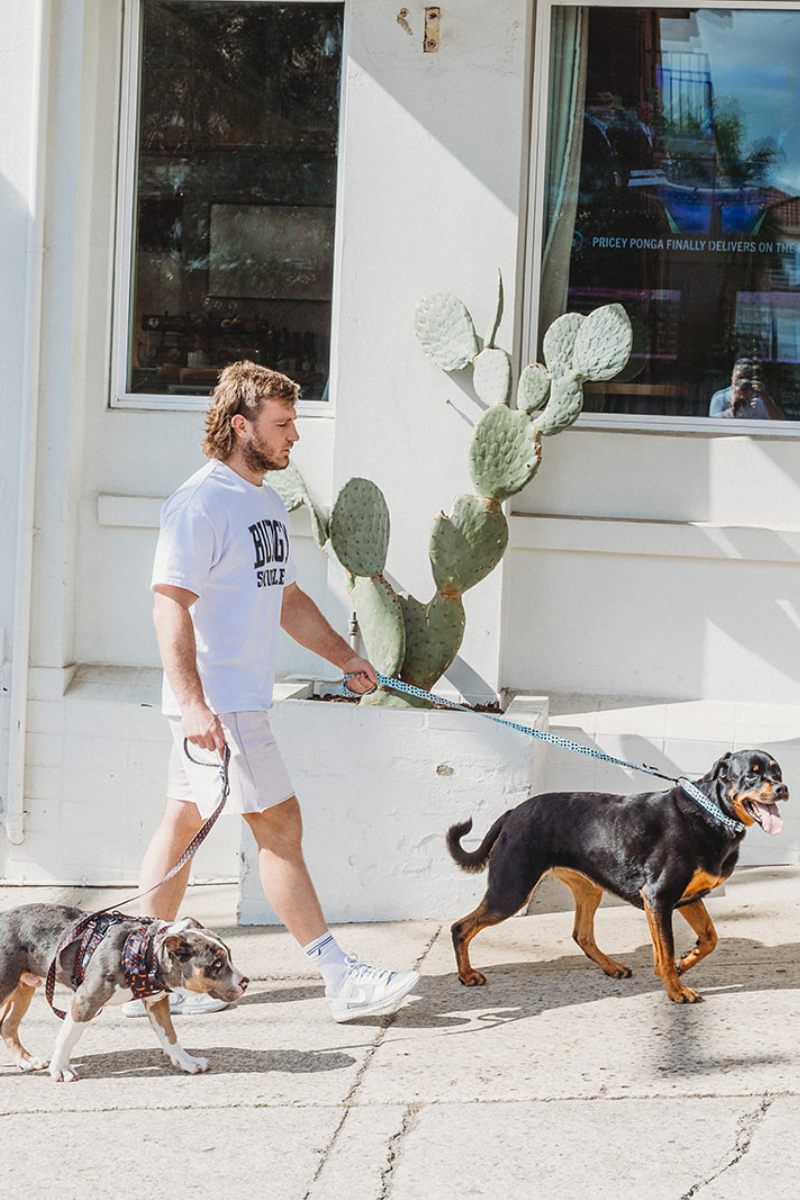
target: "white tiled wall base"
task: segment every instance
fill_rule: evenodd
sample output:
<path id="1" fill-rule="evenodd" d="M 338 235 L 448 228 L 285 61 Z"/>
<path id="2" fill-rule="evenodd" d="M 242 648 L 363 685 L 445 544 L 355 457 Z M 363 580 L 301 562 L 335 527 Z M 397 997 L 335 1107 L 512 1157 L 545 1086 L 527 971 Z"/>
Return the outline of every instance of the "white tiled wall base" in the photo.
<path id="1" fill-rule="evenodd" d="M 25 839 L 21 845 L 5 844 L 3 876 L 7 883 L 124 884 L 135 892 L 142 856 L 163 809 L 170 740 L 168 728 L 160 710 L 160 672 L 145 669 L 95 668 L 79 670 L 63 696 L 60 682 L 40 672 L 29 704 L 25 784 Z M 192 877 L 197 882 L 238 876 L 239 819 L 221 819 L 195 858 Z"/>
<path id="2" fill-rule="evenodd" d="M 357 705 L 290 700 L 275 705 L 272 722 L 303 809 L 305 857 L 327 918 L 331 923 L 452 917 L 472 907 L 481 889 L 474 878 L 457 869 L 447 852 L 443 838 L 449 825 L 473 817 L 475 834 L 464 841 L 469 848 L 477 845 L 495 817 L 541 788 L 544 775 L 544 744 L 469 713 L 361 707 Z M 278 921 L 260 886 L 250 835 L 243 842 L 239 914 L 241 924 L 272 924 Z M 515 720 L 541 729 L 546 723 L 547 699 L 518 699 L 509 714 Z"/>

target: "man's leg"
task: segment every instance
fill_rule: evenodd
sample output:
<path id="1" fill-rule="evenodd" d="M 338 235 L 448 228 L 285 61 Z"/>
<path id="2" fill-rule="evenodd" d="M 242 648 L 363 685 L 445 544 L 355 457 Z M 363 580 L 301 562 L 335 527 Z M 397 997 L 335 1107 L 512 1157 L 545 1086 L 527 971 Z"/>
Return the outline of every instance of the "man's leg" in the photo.
<path id="1" fill-rule="evenodd" d="M 190 876 L 191 862 L 187 863 L 169 882 L 151 892 L 174 865 L 181 854 L 204 823 L 195 803 L 167 798 L 161 821 L 146 850 L 140 873 L 140 892 L 150 892 L 143 899 L 140 907 L 142 914 L 170 921 L 177 917 Z"/>
<path id="2" fill-rule="evenodd" d="M 346 956 L 328 929 L 302 854 L 302 820 L 299 805 L 295 796 L 259 813 L 244 814 L 258 845 L 259 875 L 265 894 L 283 923 L 300 944 L 322 975 L 334 1019 L 339 1022 L 351 1020 L 361 1016 L 374 1016 L 394 1011 L 419 980 L 417 972 L 396 973 L 360 963 L 355 956 Z"/>
<path id="3" fill-rule="evenodd" d="M 264 892 L 284 925 L 302 947 L 322 936 L 328 929 L 302 854 L 302 820 L 299 804 L 294 796 L 282 803 L 258 813 L 243 814 L 254 835 L 258 848 L 259 875 Z"/>

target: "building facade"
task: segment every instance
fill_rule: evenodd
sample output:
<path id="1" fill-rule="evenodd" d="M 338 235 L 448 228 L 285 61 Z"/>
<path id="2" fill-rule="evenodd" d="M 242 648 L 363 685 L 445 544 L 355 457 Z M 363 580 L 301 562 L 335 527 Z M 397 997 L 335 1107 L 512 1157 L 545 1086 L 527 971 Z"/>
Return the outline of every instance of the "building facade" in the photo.
<path id="1" fill-rule="evenodd" d="M 159 675 L 148 582 L 161 501 L 199 465 L 205 398 L 224 362 L 246 356 L 283 369 L 303 386 L 296 461 L 317 504 L 328 508 L 349 477 L 366 476 L 381 486 L 393 516 L 388 575 L 423 601 L 433 590 L 426 548 L 433 518 L 472 486 L 467 462 L 473 427 L 484 411 L 467 371 L 444 373 L 420 353 L 412 325 L 418 300 L 448 290 L 466 303 L 482 336 L 492 324 L 498 268 L 506 297 L 497 339 L 518 369 L 541 356 L 541 334 L 559 314 L 621 302 L 635 328 L 632 360 L 619 378 L 587 387 L 585 410 L 575 427 L 546 443 L 538 476 L 507 504 L 512 542 L 499 567 L 466 596 L 466 641 L 443 686 L 472 699 L 518 692 L 549 696 L 552 729 L 574 729 L 609 753 L 698 775 L 729 747 L 763 744 L 781 761 L 790 787 L 800 772 L 800 460 L 800 275 L 800 3 L 653 4 L 459 0 L 451 6 L 398 6 L 385 0 L 195 0 L 0 0 L 2 317 L 0 579 L 2 875 L 12 882 L 131 882 L 162 802 L 167 743 L 158 711 Z M 351 614 L 342 571 L 316 547 L 305 508 L 290 518 L 302 583 L 343 632 Z M 779 839 L 751 833 L 743 862 L 798 862 L 800 820 L 789 817 Z M 222 832 L 197 862 L 200 878 L 222 878 L 235 872 L 239 830 Z M 547 761 L 550 786 L 603 786 L 603 769 L 559 755 Z M 287 641 L 279 653 L 281 679 L 329 679 L 331 669 Z"/>

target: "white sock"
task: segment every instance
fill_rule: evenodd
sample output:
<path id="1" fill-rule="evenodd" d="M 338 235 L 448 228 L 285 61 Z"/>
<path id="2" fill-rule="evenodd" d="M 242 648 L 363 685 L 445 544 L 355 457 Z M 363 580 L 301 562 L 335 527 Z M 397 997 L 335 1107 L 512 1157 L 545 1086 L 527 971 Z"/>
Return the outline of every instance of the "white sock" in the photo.
<path id="1" fill-rule="evenodd" d="M 326 931 L 323 935 L 303 947 L 304 951 L 320 973 L 326 986 L 326 994 L 335 994 L 339 991 L 347 970 L 345 959 L 345 954 L 330 931 Z"/>

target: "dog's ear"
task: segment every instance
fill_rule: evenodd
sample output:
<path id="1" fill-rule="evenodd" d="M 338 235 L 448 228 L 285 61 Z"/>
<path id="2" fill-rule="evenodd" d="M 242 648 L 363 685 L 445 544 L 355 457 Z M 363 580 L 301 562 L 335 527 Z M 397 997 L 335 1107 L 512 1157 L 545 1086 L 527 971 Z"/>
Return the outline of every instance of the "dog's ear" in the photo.
<path id="1" fill-rule="evenodd" d="M 720 758 L 706 774 L 702 777 L 702 781 L 711 782 L 718 780 L 727 773 L 728 766 L 733 756 L 733 752 L 728 752 Z"/>
<path id="2" fill-rule="evenodd" d="M 180 934 L 192 929 L 197 929 L 201 928 L 201 924 L 195 919 L 191 917 L 185 917 L 171 922 L 167 927 L 165 931 L 171 934 Z"/>
<path id="3" fill-rule="evenodd" d="M 186 961 L 192 957 L 193 951 L 192 945 L 178 935 L 174 934 L 166 937 L 163 944 L 171 956 L 179 961 Z"/>

